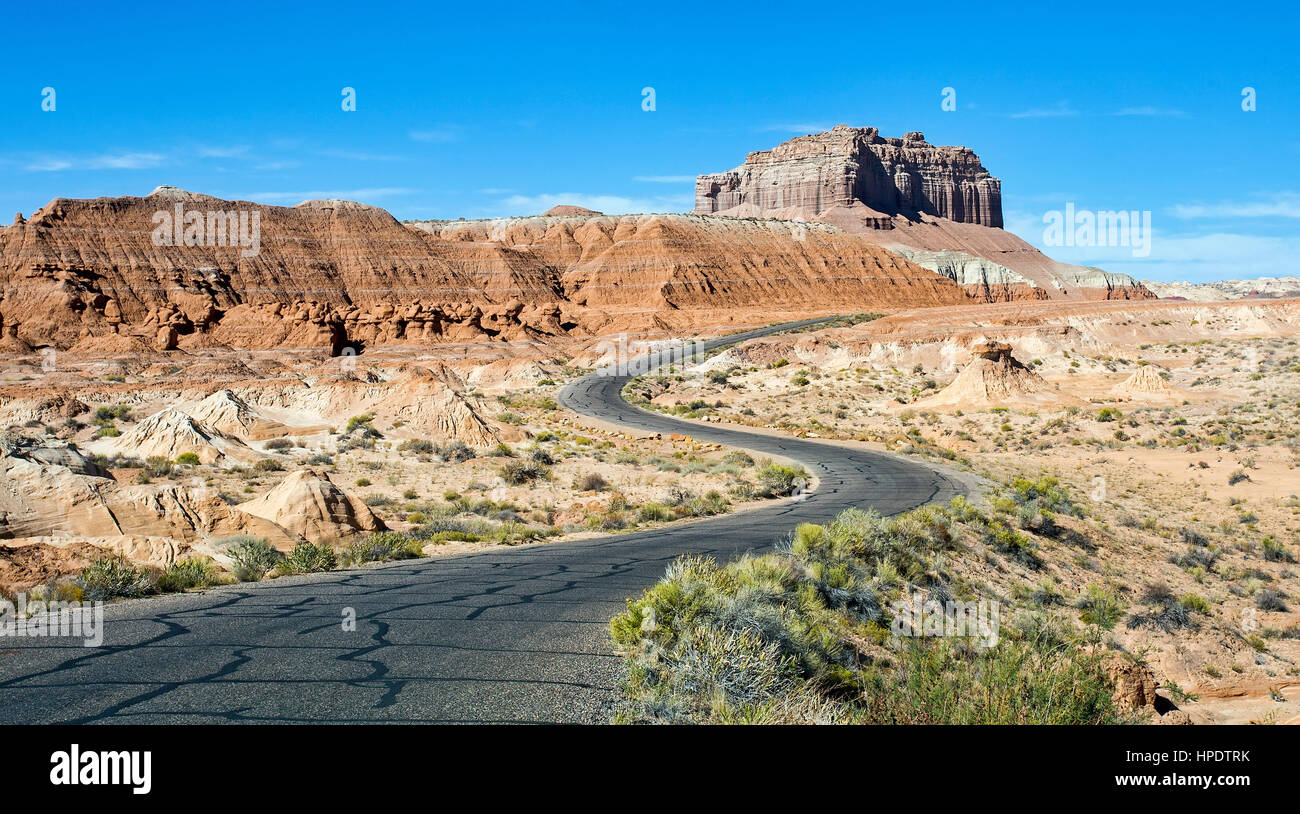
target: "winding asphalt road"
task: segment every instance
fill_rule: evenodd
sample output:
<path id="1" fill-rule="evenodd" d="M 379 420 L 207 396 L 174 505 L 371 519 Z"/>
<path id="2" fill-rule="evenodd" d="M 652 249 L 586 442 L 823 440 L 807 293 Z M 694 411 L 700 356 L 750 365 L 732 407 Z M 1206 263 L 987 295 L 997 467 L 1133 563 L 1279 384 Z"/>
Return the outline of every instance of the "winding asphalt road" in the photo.
<path id="1" fill-rule="evenodd" d="M 615 695 L 620 666 L 608 639 L 607 620 L 658 578 L 673 559 L 688 552 L 724 558 L 777 543 L 799 522 L 827 522 L 843 509 L 859 505 L 892 514 L 933 500 L 945 501 L 963 490 L 958 483 L 922 464 L 817 442 L 679 421 L 633 408 L 619 397 L 628 376 L 597 373 L 576 380 L 560 395 L 563 405 L 584 415 L 643 431 L 688 434 L 695 438 L 798 460 L 816 475 L 819 487 L 799 501 L 641 532 L 396 563 L 119 603 L 106 608 L 104 646 L 91 649 L 69 639 L 1 638 L 0 643 L 0 724 L 22 723 L 605 722 Z M 765 328 L 709 342 L 710 348 L 816 321 Z M 354 631 L 342 624 L 347 613 L 356 613 Z"/>

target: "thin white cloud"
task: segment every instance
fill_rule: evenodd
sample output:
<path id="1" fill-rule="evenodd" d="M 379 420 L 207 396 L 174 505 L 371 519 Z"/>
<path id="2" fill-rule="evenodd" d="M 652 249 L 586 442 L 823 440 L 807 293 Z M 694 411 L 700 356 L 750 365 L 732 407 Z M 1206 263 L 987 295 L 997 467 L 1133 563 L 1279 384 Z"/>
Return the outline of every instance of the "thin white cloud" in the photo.
<path id="1" fill-rule="evenodd" d="M 236 196 L 238 200 L 261 201 L 294 201 L 339 199 L 365 202 L 382 198 L 418 193 L 415 189 L 396 187 L 380 187 L 345 190 L 283 191 L 265 191 Z"/>
<path id="2" fill-rule="evenodd" d="M 316 154 L 324 157 L 355 161 L 390 161 L 399 160 L 398 156 L 386 154 L 379 154 L 360 151 L 353 151 L 337 149 L 327 149 L 325 150 L 319 150 Z"/>
<path id="3" fill-rule="evenodd" d="M 691 196 L 657 196 L 641 198 L 606 194 L 573 193 L 540 194 L 532 196 L 514 195 L 505 198 L 496 209 L 499 216 L 513 216 L 538 214 L 558 205 L 579 206 L 609 214 L 635 214 L 659 212 L 675 212 L 688 211 L 694 205 Z"/>
<path id="4" fill-rule="evenodd" d="M 155 153 L 116 153 L 76 157 L 48 156 L 38 157 L 26 165 L 25 169 L 39 172 L 73 170 L 103 170 L 124 169 L 128 170 L 153 168 L 162 164 L 165 156 Z"/>
<path id="5" fill-rule="evenodd" d="M 517 190 L 510 188 L 484 188 L 477 191 L 479 194 L 492 195 L 507 195 L 514 194 Z"/>
<path id="6" fill-rule="evenodd" d="M 1115 112 L 1111 115 L 1120 116 L 1159 117 L 1170 117 L 1183 118 L 1187 117 L 1187 113 L 1179 109 L 1165 108 L 1160 108 L 1149 106 L 1140 106 L 1136 107 L 1126 107 Z"/>
<path id="7" fill-rule="evenodd" d="M 632 179 L 638 182 L 675 184 L 680 183 L 692 183 L 696 180 L 696 176 L 692 175 L 660 175 L 656 176 L 636 176 Z"/>
<path id="8" fill-rule="evenodd" d="M 287 160 L 283 161 L 273 161 L 267 162 L 257 165 L 254 169 L 261 171 L 280 171 L 288 169 L 292 169 L 301 166 L 301 162 L 292 160 Z"/>
<path id="9" fill-rule="evenodd" d="M 410 131 L 409 136 L 413 141 L 428 143 L 447 143 L 455 141 L 459 138 L 459 128 L 455 126 L 444 126 L 425 130 Z"/>
<path id="10" fill-rule="evenodd" d="M 222 158 L 226 159 L 243 157 L 248 153 L 249 147 L 242 145 L 237 146 L 215 147 L 202 147 L 198 148 L 197 153 L 200 157 L 209 158 Z"/>
<path id="11" fill-rule="evenodd" d="M 1061 101 L 1050 107 L 1044 108 L 1037 108 L 1010 114 L 1011 118 L 1023 119 L 1028 118 L 1051 118 L 1077 116 L 1080 112 L 1072 108 L 1067 101 Z"/>
<path id="12" fill-rule="evenodd" d="M 1300 193 L 1288 192 L 1275 193 L 1268 198 L 1251 201 L 1223 201 L 1212 203 L 1179 204 L 1172 207 L 1170 211 L 1175 217 L 1188 219 L 1211 218 L 1267 218 L 1271 217 L 1292 218 L 1300 218 Z"/>

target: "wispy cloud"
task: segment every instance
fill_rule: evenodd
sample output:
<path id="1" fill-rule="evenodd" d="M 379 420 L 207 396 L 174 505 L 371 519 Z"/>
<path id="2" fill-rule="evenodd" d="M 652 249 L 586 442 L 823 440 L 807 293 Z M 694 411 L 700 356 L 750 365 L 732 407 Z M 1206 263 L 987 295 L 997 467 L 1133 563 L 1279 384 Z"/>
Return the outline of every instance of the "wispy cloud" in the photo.
<path id="1" fill-rule="evenodd" d="M 691 175 L 658 175 L 656 176 L 636 176 L 632 179 L 637 182 L 658 183 L 665 183 L 672 184 L 694 182 L 697 176 Z"/>
<path id="2" fill-rule="evenodd" d="M 130 152 L 77 157 L 59 156 L 44 156 L 33 159 L 24 168 L 30 171 L 47 172 L 70 170 L 128 170 L 153 168 L 162 164 L 165 159 L 163 155 L 155 153 L 142 153 Z"/>
<path id="3" fill-rule="evenodd" d="M 380 154 L 361 151 L 355 151 L 336 149 L 316 150 L 316 154 L 323 157 L 354 161 L 391 161 L 400 160 L 399 156 L 387 154 Z"/>
<path id="4" fill-rule="evenodd" d="M 510 188 L 484 188 L 478 190 L 479 194 L 492 195 L 505 195 L 514 194 L 517 190 Z"/>
<path id="5" fill-rule="evenodd" d="M 460 127 L 452 125 L 448 125 L 429 129 L 410 131 L 409 136 L 413 141 L 428 143 L 448 143 L 458 140 L 460 133 Z"/>
<path id="6" fill-rule="evenodd" d="M 760 131 L 771 132 L 786 132 L 802 134 L 809 134 L 821 132 L 831 129 L 833 125 L 822 123 L 814 122 L 812 123 L 781 123 L 764 126 L 759 128 Z"/>
<path id="7" fill-rule="evenodd" d="M 198 148 L 197 153 L 200 157 L 207 158 L 222 158 L 226 159 L 243 157 L 249 153 L 249 147 L 244 145 L 236 146 L 214 147 L 202 147 Z"/>
<path id="8" fill-rule="evenodd" d="M 294 201 L 339 199 L 366 202 L 394 196 L 414 194 L 420 190 L 398 187 L 381 187 L 344 190 L 282 191 L 264 191 L 235 196 L 238 200 L 261 201 Z"/>
<path id="9" fill-rule="evenodd" d="M 1250 201 L 1223 201 L 1212 203 L 1179 204 L 1172 207 L 1170 211 L 1175 217 L 1191 219 L 1204 218 L 1300 218 L 1300 193 L 1286 191 L 1273 194 L 1266 198 Z"/>
<path id="10" fill-rule="evenodd" d="M 281 161 L 271 161 L 256 165 L 254 168 L 259 171 L 280 171 L 295 168 L 301 166 L 301 162 L 293 160 L 285 160 Z"/>
<path id="11" fill-rule="evenodd" d="M 1187 112 L 1178 109 L 1168 108 L 1160 108 L 1149 106 L 1140 106 L 1136 107 L 1126 107 L 1114 112 L 1112 115 L 1117 116 L 1158 117 L 1164 117 L 1183 118 L 1187 117 Z"/>
<path id="12" fill-rule="evenodd" d="M 1050 107 L 1042 108 L 1035 108 L 1010 114 L 1011 118 L 1023 119 L 1028 118 L 1046 118 L 1078 116 L 1080 112 L 1073 108 L 1065 101 L 1061 101 Z"/>
<path id="13" fill-rule="evenodd" d="M 579 206 L 609 214 L 634 214 L 658 212 L 677 212 L 689 210 L 693 204 L 692 196 L 671 196 L 629 197 L 616 195 L 571 192 L 528 196 L 524 195 L 512 195 L 501 201 L 497 214 L 507 216 L 538 214 L 558 205 L 568 205 Z"/>

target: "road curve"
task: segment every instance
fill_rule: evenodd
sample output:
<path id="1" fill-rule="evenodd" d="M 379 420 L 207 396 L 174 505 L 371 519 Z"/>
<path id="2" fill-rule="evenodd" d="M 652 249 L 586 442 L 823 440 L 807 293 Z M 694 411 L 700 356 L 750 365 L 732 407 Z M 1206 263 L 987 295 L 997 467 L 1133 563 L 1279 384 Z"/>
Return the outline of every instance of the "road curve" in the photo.
<path id="1" fill-rule="evenodd" d="M 38 723 L 604 722 L 615 694 L 620 666 L 607 637 L 607 620 L 662 575 L 666 565 L 684 552 L 724 558 L 777 543 L 799 522 L 825 522 L 852 505 L 890 513 L 959 494 L 959 484 L 921 464 L 813 441 L 755 434 L 721 427 L 683 422 L 632 407 L 619 397 L 628 376 L 595 374 L 578 379 L 561 393 L 562 404 L 584 415 L 647 431 L 687 433 L 699 439 L 797 459 L 818 477 L 818 488 L 799 502 L 786 501 L 756 510 L 640 532 L 411 561 L 119 603 L 106 608 L 104 646 L 89 649 L 70 639 L 0 638 L 0 724 Z M 712 341 L 711 348 L 805 323 L 791 323 Z M 343 623 L 354 614 L 354 630 Z"/>

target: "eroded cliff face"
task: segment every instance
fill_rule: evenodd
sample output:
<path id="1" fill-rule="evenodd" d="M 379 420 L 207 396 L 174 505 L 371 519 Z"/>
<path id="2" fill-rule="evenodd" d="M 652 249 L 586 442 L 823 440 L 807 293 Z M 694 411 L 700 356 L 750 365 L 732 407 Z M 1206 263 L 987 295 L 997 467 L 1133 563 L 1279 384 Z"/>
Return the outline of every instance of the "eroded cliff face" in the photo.
<path id="1" fill-rule="evenodd" d="M 243 348 L 324 347 L 339 355 L 377 343 L 539 340 L 645 328 L 689 328 L 704 324 L 760 324 L 790 315 L 966 303 L 972 298 L 959 284 L 831 225 L 667 215 L 604 216 L 597 214 L 403 224 L 381 209 L 344 201 L 310 201 L 290 208 L 231 202 L 163 186 L 149 196 L 79 200 L 56 199 L 26 219 L 0 229 L 0 346 L 12 353 L 47 347 L 88 351 L 193 348 L 215 345 Z"/>
<path id="2" fill-rule="evenodd" d="M 876 128 L 840 125 L 829 131 L 793 139 L 770 150 L 750 153 L 742 166 L 728 172 L 698 176 L 696 187 L 696 212 L 739 214 L 796 208 L 816 216 L 835 207 L 860 204 L 885 216 L 927 214 L 952 220 L 1001 228 L 1003 224 L 1000 181 L 990 175 L 974 152 L 965 147 L 946 147 L 929 144 L 919 132 L 909 132 L 901 138 L 882 138 Z"/>

